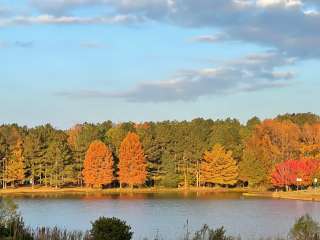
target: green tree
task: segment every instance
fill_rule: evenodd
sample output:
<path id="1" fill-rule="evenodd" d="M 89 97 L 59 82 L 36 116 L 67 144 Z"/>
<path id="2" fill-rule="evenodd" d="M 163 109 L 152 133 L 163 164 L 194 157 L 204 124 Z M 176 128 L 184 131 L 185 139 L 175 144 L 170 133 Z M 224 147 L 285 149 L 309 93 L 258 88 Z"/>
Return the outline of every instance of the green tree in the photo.
<path id="1" fill-rule="evenodd" d="M 281 115 L 278 115 L 275 120 L 284 121 L 289 121 L 300 126 L 302 126 L 306 124 L 311 124 L 320 123 L 320 117 L 317 115 L 313 113 L 307 112 L 309 113 L 297 113 L 289 114 L 289 113 Z"/>
<path id="2" fill-rule="evenodd" d="M 289 238 L 293 240 L 319 240 L 320 238 L 320 228 L 319 223 L 313 220 L 309 214 L 303 216 L 298 219 L 297 220 L 294 225 L 291 229 L 289 234 Z"/>
<path id="3" fill-rule="evenodd" d="M 232 151 L 232 155 L 237 162 L 240 161 L 242 154 L 243 147 L 243 143 L 241 135 L 241 125 L 239 121 L 235 119 L 231 119 L 229 118 L 225 120 L 219 120 L 215 122 L 212 129 L 211 140 L 211 146 L 218 144 L 222 145 L 228 151 Z"/>
<path id="4" fill-rule="evenodd" d="M 25 138 L 24 145 L 24 156 L 26 164 L 26 172 L 27 178 L 31 183 L 32 185 L 39 184 L 43 184 L 47 182 L 47 178 L 48 170 L 47 166 L 48 162 L 47 156 L 47 152 L 49 144 L 52 141 L 53 133 L 55 130 L 51 125 L 47 124 L 48 125 L 40 126 L 36 127 L 29 130 Z"/>
<path id="5" fill-rule="evenodd" d="M 134 123 L 130 122 L 126 122 L 128 123 L 122 123 L 115 126 L 107 131 L 105 136 L 105 140 L 107 144 L 111 146 L 112 150 L 114 153 L 116 158 L 118 159 L 119 157 L 119 152 L 120 146 L 123 140 L 127 135 L 130 132 L 135 132 L 135 130 Z"/>
<path id="6" fill-rule="evenodd" d="M 242 160 L 239 164 L 239 179 L 243 182 L 248 182 L 248 183 L 250 187 L 254 187 L 264 185 L 268 183 L 268 173 L 269 171 L 263 163 L 262 161 L 249 151 L 245 151 Z"/>
<path id="7" fill-rule="evenodd" d="M 90 231 L 90 234 L 93 240 L 131 240 L 132 238 L 133 233 L 130 226 L 126 224 L 126 222 L 116 218 L 110 218 L 100 217 L 99 219 L 92 223 L 92 227 Z"/>
<path id="8" fill-rule="evenodd" d="M 142 145 L 144 150 L 145 156 L 147 163 L 147 174 L 148 184 L 151 185 L 157 185 L 159 182 L 161 178 L 161 146 L 157 140 L 156 135 L 155 123 L 145 123 L 143 124 L 136 124 L 135 127 L 136 131 L 139 136 Z"/>
<path id="9" fill-rule="evenodd" d="M 76 173 L 75 172 L 75 166 L 74 161 L 72 157 L 72 153 L 67 141 L 67 135 L 62 131 L 55 132 L 53 137 L 49 144 L 47 149 L 45 158 L 47 159 L 46 169 L 46 177 L 44 181 L 46 185 L 53 186 L 57 188 L 66 184 L 74 183 Z"/>
<path id="10" fill-rule="evenodd" d="M 160 182 L 161 186 L 172 188 L 176 188 L 182 180 L 181 176 L 177 171 L 177 166 L 175 161 L 171 159 L 171 158 L 170 154 L 166 153 L 164 153 L 161 158 L 161 161 L 164 167 L 163 170 L 163 175 Z"/>

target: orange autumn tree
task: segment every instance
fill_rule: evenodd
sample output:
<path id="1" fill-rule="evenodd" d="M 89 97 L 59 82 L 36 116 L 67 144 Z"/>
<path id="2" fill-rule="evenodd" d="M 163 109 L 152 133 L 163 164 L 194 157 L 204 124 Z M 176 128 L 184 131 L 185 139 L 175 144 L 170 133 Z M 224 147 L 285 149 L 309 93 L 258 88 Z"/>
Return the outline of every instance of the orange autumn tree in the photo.
<path id="1" fill-rule="evenodd" d="M 135 185 L 140 185 L 145 183 L 147 174 L 146 169 L 147 166 L 142 146 L 140 142 L 139 136 L 135 133 L 129 132 L 125 139 L 121 142 L 119 157 L 119 174 L 120 188 L 124 184 L 128 184 L 131 188 Z"/>
<path id="2" fill-rule="evenodd" d="M 102 185 L 109 184 L 114 180 L 113 173 L 114 170 L 113 165 L 113 158 L 112 153 L 108 147 L 102 142 L 97 140 L 90 144 L 85 157 L 84 164 L 83 174 L 84 180 L 87 186 L 94 187 L 102 187 Z"/>

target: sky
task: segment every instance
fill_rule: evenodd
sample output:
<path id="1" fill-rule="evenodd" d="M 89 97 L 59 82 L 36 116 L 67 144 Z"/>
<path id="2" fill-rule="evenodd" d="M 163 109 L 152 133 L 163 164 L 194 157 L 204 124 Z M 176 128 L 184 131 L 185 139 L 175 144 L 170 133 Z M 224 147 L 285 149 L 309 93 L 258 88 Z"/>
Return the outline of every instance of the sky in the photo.
<path id="1" fill-rule="evenodd" d="M 300 112 L 313 112 L 320 115 L 319 101 L 320 83 L 320 0 L 314 0 L 40 0 L 0 0 L 0 123 L 15 123 L 32 126 L 49 123 L 58 128 L 68 128 L 77 123 L 111 120 L 115 122 L 134 121 L 188 120 L 199 117 L 217 119 L 232 117 L 244 122 L 253 116 L 270 119 L 278 114 Z"/>

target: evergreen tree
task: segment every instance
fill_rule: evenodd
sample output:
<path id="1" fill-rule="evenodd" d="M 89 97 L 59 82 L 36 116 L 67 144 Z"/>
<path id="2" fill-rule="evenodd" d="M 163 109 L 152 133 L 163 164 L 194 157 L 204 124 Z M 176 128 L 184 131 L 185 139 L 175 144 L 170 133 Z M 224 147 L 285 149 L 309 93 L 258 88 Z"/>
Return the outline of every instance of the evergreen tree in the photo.
<path id="1" fill-rule="evenodd" d="M 45 184 L 56 187 L 63 186 L 64 184 L 73 183 L 75 178 L 74 162 L 72 157 L 72 153 L 69 147 L 67 140 L 67 135 L 62 131 L 56 131 L 53 137 L 48 146 L 46 153 L 47 164 L 46 165 L 47 170 L 46 173 L 46 179 L 44 180 Z"/>
<path id="2" fill-rule="evenodd" d="M 24 142 L 24 155 L 26 163 L 26 172 L 28 180 L 30 181 L 32 185 L 39 183 L 39 184 L 43 184 L 47 183 L 47 177 L 49 168 L 46 166 L 48 165 L 47 152 L 49 144 L 52 140 L 53 134 L 55 130 L 51 125 L 47 124 L 47 125 L 37 127 L 29 130 Z"/>
<path id="3" fill-rule="evenodd" d="M 163 164 L 163 175 L 160 182 L 161 186 L 167 187 L 170 188 L 175 188 L 179 186 L 179 184 L 182 180 L 181 176 L 178 172 L 176 162 L 171 159 L 169 154 L 168 153 L 164 153 L 162 156 L 161 160 Z"/>
<path id="4" fill-rule="evenodd" d="M 136 124 L 135 127 L 137 134 L 138 134 L 142 144 L 144 151 L 147 164 L 147 176 L 148 180 L 151 185 L 157 185 L 159 182 L 161 178 L 161 146 L 157 141 L 155 127 L 153 123 L 146 123 L 142 124 Z"/>

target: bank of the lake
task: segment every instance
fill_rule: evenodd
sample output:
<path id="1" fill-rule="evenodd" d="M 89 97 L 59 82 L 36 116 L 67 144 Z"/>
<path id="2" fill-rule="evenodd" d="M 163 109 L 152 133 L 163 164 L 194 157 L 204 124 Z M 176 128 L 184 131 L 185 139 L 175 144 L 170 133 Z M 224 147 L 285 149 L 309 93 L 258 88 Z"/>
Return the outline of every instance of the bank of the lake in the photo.
<path id="1" fill-rule="evenodd" d="M 92 194 L 99 193 L 109 194 L 128 193 L 178 193 L 189 192 L 194 193 L 192 192 L 223 193 L 245 193 L 249 190 L 245 188 L 206 188 L 202 187 L 198 188 L 193 187 L 187 188 L 132 188 L 134 189 L 128 188 L 119 188 L 101 189 L 87 188 L 83 187 L 65 188 L 36 187 L 35 188 L 29 187 L 20 187 L 18 188 L 14 188 L 0 189 L 0 196 L 3 195 L 29 194 L 42 194 L 40 193 L 48 194 L 52 193 L 71 194 L 84 194 L 90 193 Z"/>
<path id="2" fill-rule="evenodd" d="M 206 188 L 202 187 L 198 188 L 192 187 L 186 189 L 184 188 L 136 188 L 132 189 L 128 188 L 121 188 L 99 189 L 87 188 L 83 187 L 63 188 L 37 187 L 34 188 L 30 187 L 21 187 L 15 188 L 0 189 L 0 196 L 20 195 L 49 194 L 123 194 L 127 194 L 162 193 L 197 193 L 239 193 L 246 197 L 259 197 L 264 198 L 287 199 L 295 200 L 312 201 L 320 201 L 320 190 L 304 190 L 283 192 L 283 191 L 274 192 L 272 191 L 260 191 L 255 189 L 241 188 Z"/>
<path id="3" fill-rule="evenodd" d="M 300 190 L 298 191 L 289 191 L 285 192 L 281 191 L 276 192 L 264 191 L 251 191 L 245 192 L 242 194 L 246 197 L 258 197 L 267 198 L 286 199 L 294 200 L 313 201 L 320 201 L 320 190 Z"/>

